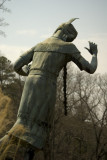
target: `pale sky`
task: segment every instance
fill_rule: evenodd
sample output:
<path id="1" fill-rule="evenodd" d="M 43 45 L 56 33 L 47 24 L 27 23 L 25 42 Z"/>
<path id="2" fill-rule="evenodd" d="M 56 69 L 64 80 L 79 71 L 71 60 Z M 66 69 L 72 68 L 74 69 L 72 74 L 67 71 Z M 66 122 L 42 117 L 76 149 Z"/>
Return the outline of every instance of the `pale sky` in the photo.
<path id="1" fill-rule="evenodd" d="M 91 57 L 88 52 L 83 48 L 88 46 L 88 41 L 92 41 L 98 45 L 98 66 L 97 73 L 107 73 L 107 50 L 106 52 L 107 44 L 107 0 L 12 0 L 4 5 L 11 10 L 11 13 L 0 13 L 1 16 L 5 18 L 6 22 L 8 22 L 9 26 L 0 28 L 6 32 L 6 38 L 0 36 L 0 50 L 7 58 L 13 62 L 24 52 L 45 39 L 52 35 L 56 28 L 62 23 L 67 21 L 72 18 L 79 18 L 79 20 L 76 20 L 73 24 L 78 32 L 78 35 L 75 41 L 73 42 L 80 51 L 85 58 L 90 61 Z"/>

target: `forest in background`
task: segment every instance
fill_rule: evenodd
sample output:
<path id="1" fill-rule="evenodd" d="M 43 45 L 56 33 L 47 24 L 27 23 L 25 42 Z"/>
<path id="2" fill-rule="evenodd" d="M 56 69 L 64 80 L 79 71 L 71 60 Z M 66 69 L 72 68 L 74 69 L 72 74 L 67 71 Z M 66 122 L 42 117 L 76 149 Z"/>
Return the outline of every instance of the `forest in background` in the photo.
<path id="1" fill-rule="evenodd" d="M 44 150 L 36 154 L 34 160 L 78 160 L 107 160 L 107 135 L 106 137 L 107 129 L 107 75 L 96 74 L 90 75 L 85 72 L 81 72 L 74 68 L 70 62 L 67 66 L 68 75 L 67 73 L 67 116 L 64 115 L 64 107 L 63 100 L 64 102 L 63 89 L 63 70 L 59 75 L 57 83 L 57 97 L 55 109 L 54 114 L 54 120 L 52 126 L 52 130 L 49 137 L 48 137 L 46 146 Z M 4 136 L 9 130 L 13 125 L 16 120 L 17 114 L 18 109 L 23 88 L 25 80 L 23 77 L 21 77 L 14 72 L 12 62 L 2 55 L 0 58 L 0 127 L 1 125 L 0 132 L 0 138 Z M 22 148 L 20 152 L 20 146 L 18 151 L 17 146 L 16 147 L 17 153 L 13 153 L 15 148 L 11 151 L 10 147 L 8 153 L 13 152 L 12 153 L 16 160 L 23 160 L 22 155 Z"/>

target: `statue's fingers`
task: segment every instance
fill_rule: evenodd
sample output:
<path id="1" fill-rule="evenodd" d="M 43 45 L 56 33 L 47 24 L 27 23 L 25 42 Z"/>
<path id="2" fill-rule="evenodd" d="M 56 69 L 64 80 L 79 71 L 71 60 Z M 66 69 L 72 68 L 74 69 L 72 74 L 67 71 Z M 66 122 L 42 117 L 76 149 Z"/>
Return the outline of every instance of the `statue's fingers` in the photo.
<path id="1" fill-rule="evenodd" d="M 87 50 L 90 51 L 87 47 L 83 47 Z"/>
<path id="2" fill-rule="evenodd" d="M 96 48 L 97 45 L 96 44 L 92 42 L 91 45 L 90 43 L 91 48 Z"/>
<path id="3" fill-rule="evenodd" d="M 97 44 L 95 44 L 95 45 L 97 49 Z"/>
<path id="4" fill-rule="evenodd" d="M 93 44 L 93 42 L 88 41 L 89 43 L 89 48 L 91 48 Z"/>
<path id="5" fill-rule="evenodd" d="M 97 48 L 97 46 L 94 42 L 93 47 L 93 48 Z"/>
<path id="6" fill-rule="evenodd" d="M 84 48 L 88 50 L 87 46 L 86 48 L 85 46 Z"/>
<path id="7" fill-rule="evenodd" d="M 90 50 L 93 46 L 93 43 L 91 41 L 90 44 Z"/>

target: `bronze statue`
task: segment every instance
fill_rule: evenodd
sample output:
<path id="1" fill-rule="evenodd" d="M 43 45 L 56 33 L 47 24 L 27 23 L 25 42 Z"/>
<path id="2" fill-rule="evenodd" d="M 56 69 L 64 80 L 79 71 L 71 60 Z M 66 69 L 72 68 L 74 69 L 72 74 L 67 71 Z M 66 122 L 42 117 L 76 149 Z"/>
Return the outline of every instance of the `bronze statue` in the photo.
<path id="1" fill-rule="evenodd" d="M 14 70 L 20 75 L 27 76 L 23 91 L 16 122 L 9 132 L 8 131 L 9 136 L 8 137 L 12 135 L 25 142 L 34 148 L 40 149 L 40 150 L 44 148 L 46 142 L 47 136 L 51 128 L 51 122 L 52 124 L 55 103 L 56 97 L 57 79 L 58 75 L 61 70 L 68 62 L 72 61 L 78 66 L 81 71 L 84 70 L 92 75 L 96 71 L 97 65 L 97 46 L 95 43 L 89 42 L 89 48 L 85 48 L 92 54 L 92 58 L 91 63 L 87 62 L 81 55 L 80 52 L 72 42 L 76 38 L 78 33 L 71 23 L 77 18 L 74 18 L 58 27 L 51 37 L 40 43 L 35 46 L 25 53 L 15 62 L 14 66 Z M 22 135 L 16 132 L 17 128 L 20 124 L 24 127 L 25 131 Z M 29 69 L 27 70 L 22 67 L 29 64 L 31 61 L 32 63 Z"/>

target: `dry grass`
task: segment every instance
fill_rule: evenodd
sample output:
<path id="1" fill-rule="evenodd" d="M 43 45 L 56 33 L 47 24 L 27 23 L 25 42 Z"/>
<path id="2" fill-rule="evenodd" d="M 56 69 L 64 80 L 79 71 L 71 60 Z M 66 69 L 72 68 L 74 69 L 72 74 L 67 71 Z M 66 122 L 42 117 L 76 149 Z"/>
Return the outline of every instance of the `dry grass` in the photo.
<path id="1" fill-rule="evenodd" d="M 16 119 L 16 116 L 14 112 L 14 107 L 12 103 L 12 101 L 9 97 L 4 95 L 1 90 L 0 88 L 0 137 L 2 138 L 6 133 L 11 128 L 14 123 Z M 12 136 L 11 139 L 9 141 L 8 145 L 5 144 L 7 144 L 7 140 L 4 141 L 0 146 L 0 160 L 4 160 L 7 155 L 9 155 L 13 157 L 15 157 L 17 152 L 20 145 L 20 141 L 17 142 L 17 144 Z M 21 125 L 17 127 L 16 132 L 23 134 L 24 130 L 22 126 Z"/>
<path id="2" fill-rule="evenodd" d="M 21 139 L 18 139 L 15 137 L 11 135 L 14 134 L 20 136 L 24 134 L 25 132 L 25 128 L 21 125 L 16 125 L 18 126 L 14 127 L 14 129 L 10 131 L 8 135 L 9 135 L 10 139 L 8 141 L 8 137 L 6 140 L 4 140 L 0 147 L 0 153 L 1 151 L 0 160 L 5 160 L 5 157 L 9 157 L 8 156 L 13 158 L 13 160 L 16 160 L 18 158 L 18 160 L 21 158 L 19 158 L 18 157 L 20 152 L 20 157 L 23 157 L 24 155 L 24 151 L 27 146 L 26 147 L 26 143 L 24 144 L 25 143 L 19 140 Z M 24 147 L 25 144 L 25 148 L 22 147 L 22 142 Z"/>
<path id="3" fill-rule="evenodd" d="M 18 141 L 16 141 L 14 137 L 10 137 L 12 138 L 10 139 L 8 144 L 7 145 L 6 141 L 3 143 L 0 149 L 1 151 L 0 160 L 5 160 L 6 157 L 10 157 L 14 160 L 21 160 L 21 157 L 23 160 L 25 150 L 24 146 L 23 148 L 20 142 L 20 140 Z"/>
<path id="4" fill-rule="evenodd" d="M 2 92 L 0 88 L 0 136 L 1 138 L 4 134 L 5 133 L 9 130 L 14 123 L 16 119 L 16 114 L 15 116 L 13 109 L 14 111 L 14 108 L 12 104 L 12 100 L 7 96 L 5 96 Z"/>

